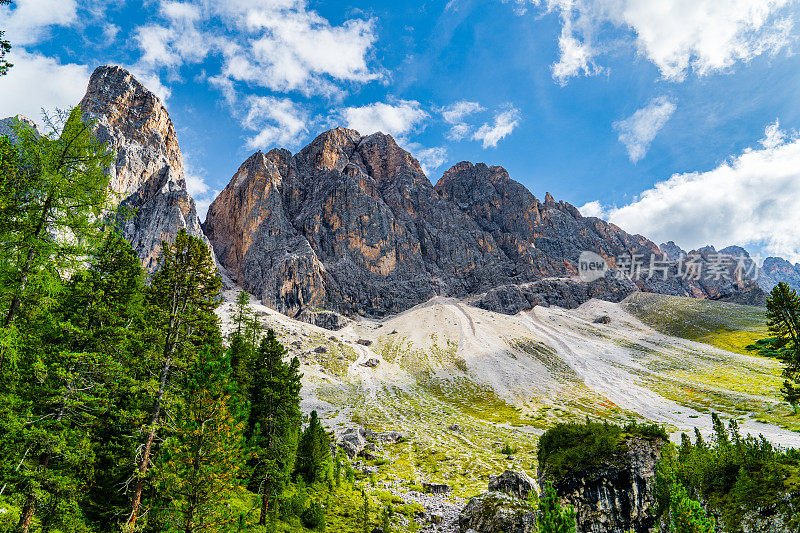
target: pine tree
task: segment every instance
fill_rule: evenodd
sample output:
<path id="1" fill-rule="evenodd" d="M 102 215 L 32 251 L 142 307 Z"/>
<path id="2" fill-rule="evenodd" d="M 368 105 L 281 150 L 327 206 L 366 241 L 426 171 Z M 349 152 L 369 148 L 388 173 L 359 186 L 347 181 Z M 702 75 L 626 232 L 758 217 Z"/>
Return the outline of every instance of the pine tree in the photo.
<path id="1" fill-rule="evenodd" d="M 548 481 L 539 503 L 539 509 L 540 513 L 537 519 L 538 533 L 575 533 L 576 529 L 575 512 L 571 507 L 563 509 L 552 483 Z"/>
<path id="2" fill-rule="evenodd" d="M 302 476 L 306 482 L 310 484 L 328 479 L 330 475 L 331 462 L 330 439 L 319 421 L 317 411 L 312 411 L 310 415 L 310 421 L 308 426 L 303 432 L 298 445 L 297 457 L 296 474 Z"/>
<path id="3" fill-rule="evenodd" d="M 249 294 L 245 291 L 240 291 L 235 302 L 235 310 L 232 318 L 233 329 L 230 335 L 230 345 L 229 354 L 234 380 L 239 384 L 240 390 L 246 393 L 250 386 L 251 378 L 250 370 L 255 353 L 258 347 L 257 343 L 260 335 L 261 327 L 249 303 Z"/>
<path id="4" fill-rule="evenodd" d="M 771 345 L 777 356 L 783 360 L 785 365 L 783 372 L 785 379 L 781 391 L 786 401 L 796 410 L 800 401 L 800 297 L 786 283 L 782 282 L 775 286 L 767 298 L 767 310 L 766 314 L 768 327 L 771 333 L 775 334 L 775 338 L 771 341 Z"/>
<path id="5" fill-rule="evenodd" d="M 19 469 L 15 470 L 15 485 L 25 496 L 19 529 L 26 532 L 37 514 L 43 526 L 65 528 L 81 514 L 76 508 L 84 501 L 87 486 L 95 476 L 94 459 L 97 450 L 92 431 L 111 404 L 114 387 L 124 373 L 123 360 L 118 356 L 124 349 L 130 320 L 140 311 L 142 274 L 138 259 L 125 241 L 115 234 L 109 234 L 102 246 L 95 254 L 87 271 L 75 273 L 60 293 L 60 302 L 52 308 L 41 308 L 33 315 L 30 309 L 22 309 L 21 314 L 27 327 L 22 330 L 26 338 L 24 358 L 18 370 L 24 379 L 15 386 L 14 394 L 26 411 L 27 422 L 17 433 L 25 447 Z"/>
<path id="6" fill-rule="evenodd" d="M 270 329 L 262 340 L 253 364 L 251 385 L 249 395 L 251 407 L 247 430 L 254 451 L 256 463 L 251 485 L 256 487 L 261 496 L 260 524 L 265 525 L 268 517 L 275 509 L 275 500 L 283 490 L 293 469 L 301 420 L 299 360 L 295 357 L 287 364 L 282 360 L 287 351 L 276 339 L 274 331 Z"/>
<path id="7" fill-rule="evenodd" d="M 150 415 L 143 429 L 145 435 L 135 474 L 134 488 L 130 514 L 127 520 L 128 527 L 133 527 L 138 516 L 145 481 L 149 471 L 153 449 L 166 401 L 175 401 L 169 394 L 171 376 L 174 371 L 183 369 L 196 353 L 198 345 L 209 344 L 214 348 L 221 347 L 219 328 L 213 311 L 218 304 L 217 298 L 221 284 L 208 248 L 200 239 L 191 236 L 182 228 L 178 233 L 173 247 L 163 242 L 163 253 L 159 268 L 153 278 L 148 297 L 152 319 L 163 336 L 158 368 L 158 379 L 154 386 Z"/>
<path id="8" fill-rule="evenodd" d="M 245 423 L 244 406 L 237 396 L 228 359 L 220 356 L 219 352 L 207 347 L 202 350 L 198 359 L 192 363 L 182 380 L 181 399 L 175 411 L 173 433 L 163 446 L 161 465 L 157 474 L 160 479 L 159 496 L 179 517 L 178 521 L 185 533 L 220 530 L 223 524 L 233 519 L 224 503 L 225 497 L 235 491 L 244 462 L 244 449 L 243 432 Z"/>

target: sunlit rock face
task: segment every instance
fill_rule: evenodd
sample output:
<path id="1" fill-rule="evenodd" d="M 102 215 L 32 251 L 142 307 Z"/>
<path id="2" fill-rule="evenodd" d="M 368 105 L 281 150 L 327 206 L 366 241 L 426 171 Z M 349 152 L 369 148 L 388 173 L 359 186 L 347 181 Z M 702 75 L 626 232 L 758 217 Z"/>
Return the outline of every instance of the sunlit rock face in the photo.
<path id="1" fill-rule="evenodd" d="M 119 205 L 125 218 L 122 224 L 123 234 L 129 240 L 146 267 L 151 270 L 156 267 L 161 252 L 162 240 L 172 242 L 179 229 L 184 228 L 193 236 L 205 239 L 193 200 L 187 192 L 183 160 L 173 124 L 163 103 L 157 96 L 142 85 L 129 71 L 115 66 L 101 66 L 96 69 L 90 79 L 87 91 L 80 103 L 84 121 L 92 125 L 94 136 L 115 151 L 115 159 L 110 169 L 110 184 L 115 202 Z"/>
<path id="2" fill-rule="evenodd" d="M 501 168 L 463 162 L 448 170 L 434 188 L 412 155 L 399 147 L 392 137 L 381 133 L 364 136 L 353 130 L 338 128 L 323 133 L 297 154 L 278 149 L 250 156 L 211 206 L 204 227 L 219 260 L 246 289 L 277 310 L 294 317 L 308 309 L 324 308 L 348 315 L 381 316 L 402 311 L 438 295 L 461 297 L 552 278 L 571 282 L 538 285 L 535 298 L 519 299 L 505 307 L 504 298 L 490 297 L 492 310 L 513 313 L 526 306 L 550 304 L 576 306 L 592 296 L 618 300 L 639 289 L 708 297 L 705 288 L 674 279 L 658 282 L 599 282 L 581 289 L 575 264 L 582 250 L 591 250 L 606 258 L 612 268 L 621 254 L 645 257 L 661 253 L 655 244 L 598 219 L 582 217 L 575 207 L 546 195 L 543 203 Z M 721 298 L 736 287 L 721 288 L 712 295 Z"/>

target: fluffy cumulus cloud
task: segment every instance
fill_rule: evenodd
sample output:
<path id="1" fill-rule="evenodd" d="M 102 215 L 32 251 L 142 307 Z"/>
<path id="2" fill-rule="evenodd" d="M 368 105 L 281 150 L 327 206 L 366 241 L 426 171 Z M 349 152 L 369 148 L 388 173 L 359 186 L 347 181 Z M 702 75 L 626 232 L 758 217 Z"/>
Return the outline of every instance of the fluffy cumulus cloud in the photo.
<path id="1" fill-rule="evenodd" d="M 597 63 L 598 57 L 610 50 L 617 41 L 616 35 L 604 40 L 606 33 L 622 30 L 639 53 L 656 65 L 665 79 L 681 81 L 691 69 L 700 75 L 726 69 L 738 62 L 746 62 L 762 54 L 773 54 L 788 48 L 793 39 L 793 18 L 787 7 L 794 0 L 663 0 L 656 2 L 649 0 L 517 0 L 516 4 L 532 4 L 559 15 L 563 27 L 559 39 L 560 58 L 552 65 L 553 77 L 562 84 L 574 76 L 595 74 L 603 70 Z"/>
<path id="2" fill-rule="evenodd" d="M 49 29 L 55 26 L 70 26 L 76 23 L 78 18 L 77 5 L 75 0 L 15 0 L 14 4 L 0 6 L 0 18 L 3 22 L 2 26 L 6 37 L 16 46 L 32 45 L 47 37 Z"/>
<path id="3" fill-rule="evenodd" d="M 358 107 L 347 107 L 337 112 L 337 118 L 349 128 L 357 130 L 363 135 L 367 135 L 377 132 L 382 132 L 397 137 L 402 137 L 422 127 L 429 114 L 424 110 L 419 102 L 412 100 L 398 100 L 391 102 L 378 102 Z"/>
<path id="4" fill-rule="evenodd" d="M 631 161 L 635 163 L 644 157 L 650 145 L 660 130 L 664 126 L 676 109 L 676 104 L 666 96 L 663 96 L 652 100 L 643 108 L 636 111 L 629 117 L 614 123 L 613 127 L 619 134 L 619 139 L 626 148 Z"/>
<path id="5" fill-rule="evenodd" d="M 183 65 L 202 61 L 212 54 L 221 59 L 220 72 L 210 73 L 209 79 L 216 80 L 216 85 L 236 89 L 237 84 L 280 92 L 298 92 L 306 96 L 316 95 L 337 96 L 343 93 L 345 84 L 372 81 L 381 75 L 372 69 L 369 63 L 376 37 L 373 19 L 356 18 L 344 21 L 341 25 L 334 25 L 309 8 L 305 0 L 257 0 L 253 1 L 195 0 L 180 2 L 162 0 L 159 4 L 160 21 L 139 27 L 135 33 L 141 52 L 140 64 L 155 71 L 163 68 L 174 71 Z"/>
<path id="6" fill-rule="evenodd" d="M 91 71 L 87 66 L 70 63 L 63 64 L 54 59 L 35 53 L 30 53 L 20 48 L 14 48 L 7 58 L 14 65 L 5 76 L 0 77 L 0 117 L 23 114 L 41 126 L 42 110 L 51 111 L 56 108 L 67 109 L 77 104 L 84 95 Z"/>
<path id="7" fill-rule="evenodd" d="M 245 107 L 246 111 L 243 117 L 243 126 L 254 134 L 247 138 L 247 147 L 253 149 L 263 149 L 276 145 L 284 147 L 295 147 L 307 133 L 308 113 L 298 104 L 290 99 L 267 96 L 251 96 L 246 99 Z"/>
<path id="8" fill-rule="evenodd" d="M 520 120 L 520 113 L 514 106 L 506 106 L 506 108 L 498 112 L 491 123 L 484 123 L 473 133 L 471 138 L 482 143 L 483 148 L 496 147 L 498 142 L 513 132 L 518 125 Z"/>
<path id="9" fill-rule="evenodd" d="M 783 256 L 793 261 L 800 261 L 800 234 L 796 231 L 800 223 L 800 212 L 796 207 L 800 202 L 800 134 L 782 131 L 777 122 L 766 128 L 764 137 L 758 147 L 751 148 L 709 171 L 677 174 L 645 191 L 633 202 L 624 206 L 604 210 L 596 201 L 583 207 L 583 211 L 604 215 L 612 222 L 628 231 L 642 234 L 658 242 L 673 240 L 685 248 L 696 248 L 710 243 L 719 247 L 736 244 L 758 249 L 767 254 Z"/>

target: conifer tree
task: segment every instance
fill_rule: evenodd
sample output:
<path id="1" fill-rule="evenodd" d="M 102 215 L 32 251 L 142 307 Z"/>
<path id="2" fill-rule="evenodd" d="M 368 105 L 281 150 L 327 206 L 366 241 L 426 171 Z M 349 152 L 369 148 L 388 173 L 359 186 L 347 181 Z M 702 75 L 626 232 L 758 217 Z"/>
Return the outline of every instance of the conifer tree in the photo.
<path id="1" fill-rule="evenodd" d="M 76 107 L 51 119 L 46 117 L 52 131 L 47 135 L 40 135 L 30 127 L 20 124 L 14 126 L 18 141 L 16 146 L 18 163 L 12 172 L 0 176 L 0 239 L 6 246 L 0 258 L 0 303 L 3 327 L 11 325 L 28 295 L 32 278 L 46 270 L 62 273 L 78 268 L 90 250 L 98 244 L 103 228 L 102 214 L 107 207 L 109 177 L 106 171 L 111 163 L 113 154 L 93 137 L 90 124 L 83 122 L 80 108 Z"/>
<path id="2" fill-rule="evenodd" d="M 159 495 L 177 515 L 182 532 L 219 531 L 225 523 L 233 519 L 224 503 L 226 496 L 235 492 L 244 462 L 244 450 L 243 431 L 245 422 L 244 407 L 236 392 L 228 359 L 220 356 L 218 351 L 205 346 L 196 361 L 192 362 L 182 380 L 181 399 L 175 411 L 173 433 L 163 445 L 164 450 L 158 474 L 160 481 Z"/>
<path id="3" fill-rule="evenodd" d="M 158 363 L 158 379 L 153 385 L 152 408 L 143 429 L 144 438 L 138 458 L 130 514 L 127 520 L 129 527 L 134 527 L 139 511 L 145 482 L 150 468 L 151 460 L 165 402 L 175 400 L 169 393 L 171 376 L 174 371 L 183 369 L 196 353 L 198 345 L 209 344 L 215 349 L 221 346 L 220 332 L 214 310 L 218 304 L 217 298 L 221 284 L 208 248 L 203 241 L 188 234 L 184 228 L 178 232 L 173 246 L 163 243 L 163 252 L 159 268 L 153 278 L 148 298 L 153 321 L 163 335 Z"/>
<path id="4" fill-rule="evenodd" d="M 24 444 L 25 451 L 17 450 L 23 457 L 14 473 L 16 488 L 25 494 L 19 529 L 24 532 L 30 528 L 34 515 L 38 515 L 43 526 L 66 528 L 79 514 L 75 509 L 86 497 L 82 488 L 95 476 L 93 457 L 97 450 L 91 431 L 112 401 L 113 389 L 124 371 L 123 360 L 118 356 L 125 350 L 127 325 L 140 310 L 142 274 L 138 259 L 125 241 L 111 232 L 91 261 L 89 270 L 75 274 L 61 292 L 60 303 L 52 309 L 45 308 L 33 315 L 28 308 L 21 311 L 27 327 L 22 330 L 26 338 L 24 358 L 18 370 L 24 379 L 17 384 L 14 394 L 25 408 L 26 423 L 19 429 L 18 436 Z"/>
<path id="5" fill-rule="evenodd" d="M 299 442 L 297 455 L 296 474 L 302 476 L 306 482 L 310 484 L 328 479 L 330 475 L 331 460 L 330 439 L 319 421 L 317 412 L 313 410 L 310 414 L 310 421 L 308 426 L 303 432 Z"/>
<path id="6" fill-rule="evenodd" d="M 784 398 L 796 411 L 800 402 L 800 296 L 784 282 L 780 282 L 768 295 L 766 304 L 767 308 L 766 316 L 769 331 L 776 336 L 771 342 L 773 351 L 783 360 L 785 365 L 782 375 L 786 378 L 781 389 Z"/>
<path id="7" fill-rule="evenodd" d="M 251 406 L 247 429 L 256 460 L 252 485 L 256 487 L 261 497 L 260 525 L 265 525 L 269 514 L 274 512 L 276 499 L 284 488 L 293 469 L 298 441 L 298 434 L 301 421 L 299 360 L 295 357 L 287 364 L 283 360 L 286 350 L 276 339 L 274 331 L 270 329 L 262 340 L 253 363 L 252 380 L 249 396 Z"/>
<path id="8" fill-rule="evenodd" d="M 540 513 L 537 519 L 538 533 L 575 533 L 576 529 L 575 512 L 571 507 L 564 509 L 561 505 L 552 483 L 548 481 L 539 503 L 539 509 Z"/>

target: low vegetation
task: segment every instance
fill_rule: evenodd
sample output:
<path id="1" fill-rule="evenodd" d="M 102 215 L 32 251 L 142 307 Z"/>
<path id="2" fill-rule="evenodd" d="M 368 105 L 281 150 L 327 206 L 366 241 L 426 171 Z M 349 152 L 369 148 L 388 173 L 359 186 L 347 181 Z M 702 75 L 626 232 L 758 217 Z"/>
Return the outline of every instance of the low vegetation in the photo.
<path id="1" fill-rule="evenodd" d="M 615 463 L 623 451 L 626 440 L 631 437 L 637 436 L 642 438 L 668 440 L 668 436 L 662 427 L 655 425 L 644 425 L 632 422 L 624 426 L 602 422 L 594 422 L 587 419 L 584 423 L 566 423 L 558 424 L 543 434 L 539 442 L 538 458 L 540 467 L 545 469 L 549 478 L 559 480 L 572 473 L 577 473 L 596 468 L 601 465 Z"/>

